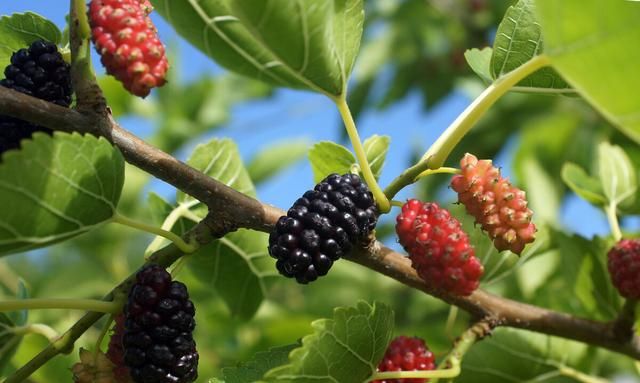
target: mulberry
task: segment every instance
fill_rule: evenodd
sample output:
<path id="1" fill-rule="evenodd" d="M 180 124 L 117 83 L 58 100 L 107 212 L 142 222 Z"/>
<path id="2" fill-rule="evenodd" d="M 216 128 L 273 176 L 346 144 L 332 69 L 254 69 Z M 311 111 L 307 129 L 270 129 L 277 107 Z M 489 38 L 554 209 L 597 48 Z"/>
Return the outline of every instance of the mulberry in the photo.
<path id="1" fill-rule="evenodd" d="M 526 244 L 534 241 L 536 229 L 532 221 L 532 211 L 527 208 L 527 203 L 525 192 L 511 185 L 507 179 L 501 177 L 499 169 L 495 168 L 489 160 L 478 160 L 474 155 L 466 153 L 460 163 L 461 167 L 461 174 L 454 176 L 451 182 L 452 189 L 458 193 L 458 200 L 482 227 L 493 241 L 495 247 L 500 251 L 509 250 L 518 255 L 522 252 Z"/>
<path id="2" fill-rule="evenodd" d="M 414 267 L 417 271 L 419 276 L 430 286 L 457 295 L 470 295 L 479 285 L 479 280 L 484 271 L 482 264 L 476 257 L 467 235 L 462 229 L 460 223 L 446 210 L 441 208 L 435 203 L 423 203 L 419 200 L 411 199 L 404 204 L 401 212 L 397 217 L 396 231 L 398 235 L 400 243 L 408 253 Z"/>
<path id="3" fill-rule="evenodd" d="M 378 372 L 393 371 L 423 371 L 435 369 L 435 358 L 433 354 L 422 339 L 415 337 L 411 338 L 404 336 L 399 336 L 392 341 L 388 347 L 383 359 L 378 366 Z M 377 380 L 373 383 L 425 383 L 428 379 L 393 379 L 391 380 Z"/>
<path id="4" fill-rule="evenodd" d="M 142 97 L 147 96 L 152 88 L 164 85 L 166 81 L 165 77 L 169 66 L 165 53 L 165 49 L 157 34 L 157 30 L 149 17 L 152 7 L 148 0 L 92 0 L 90 4 L 89 17 L 92 30 L 92 39 L 97 51 L 101 57 L 101 61 L 108 73 L 117 78 L 130 93 Z"/>
<path id="5" fill-rule="evenodd" d="M 118 383 L 131 383 L 132 381 L 130 377 L 129 370 L 124 362 L 124 356 L 123 339 L 125 331 L 125 319 L 124 314 L 121 313 L 114 318 L 115 323 L 113 333 L 110 339 L 108 349 L 106 355 L 108 359 L 114 364 L 113 375 L 115 376 Z"/>
<path id="6" fill-rule="evenodd" d="M 640 239 L 623 239 L 616 244 L 608 253 L 608 268 L 612 282 L 622 296 L 629 299 L 640 299 Z"/>
<path id="7" fill-rule="evenodd" d="M 18 50 L 12 54 L 10 64 L 4 70 L 5 78 L 0 81 L 0 85 L 34 97 L 66 107 L 71 104 L 72 92 L 69 64 L 64 61 L 55 44 L 37 39 L 28 48 Z M 30 138 L 34 132 L 43 132 L 51 134 L 50 129 L 8 116 L 0 116 L 0 155 L 8 150 L 19 148 L 21 140 Z"/>
<path id="8" fill-rule="evenodd" d="M 155 382 L 160 383 L 190 383 L 196 380 L 199 356 L 192 335 L 195 325 L 195 308 L 189 297 L 186 286 L 180 282 L 172 281 L 169 273 L 158 265 L 148 265 L 137 274 L 135 283 L 130 291 L 128 301 L 124 311 L 125 317 L 123 344 L 125 365 L 129 368 L 131 377 L 135 383 Z"/>
<path id="9" fill-rule="evenodd" d="M 340 175 L 331 174 L 296 201 L 285 216 L 280 217 L 269 238 L 269 254 L 277 259 L 276 266 L 279 272 L 286 277 L 295 277 L 298 282 L 304 284 L 314 281 L 320 276 L 326 275 L 336 260 L 348 253 L 356 243 L 367 238 L 377 223 L 378 211 L 372 194 L 367 186 L 357 175 L 351 174 Z"/>

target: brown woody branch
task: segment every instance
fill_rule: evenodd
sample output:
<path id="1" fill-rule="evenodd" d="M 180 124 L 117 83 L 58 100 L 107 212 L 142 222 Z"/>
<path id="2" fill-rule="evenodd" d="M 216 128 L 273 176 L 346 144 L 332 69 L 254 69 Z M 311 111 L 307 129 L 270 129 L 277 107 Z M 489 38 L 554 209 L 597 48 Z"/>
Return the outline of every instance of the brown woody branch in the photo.
<path id="1" fill-rule="evenodd" d="M 127 161 L 200 200 L 210 208 L 210 215 L 202 222 L 212 233 L 203 243 L 240 227 L 269 232 L 283 211 L 261 203 L 205 175 L 141 140 L 118 125 L 106 111 L 100 116 L 88 116 L 77 111 L 50 104 L 5 88 L 0 87 L 0 114 L 12 116 L 54 129 L 70 132 L 89 133 L 105 137 L 120 149 Z M 417 275 L 406 257 L 387 248 L 377 241 L 346 258 L 463 309 L 478 319 L 486 320 L 498 326 L 514 327 L 575 340 L 609 349 L 640 360 L 640 338 L 631 332 L 622 337 L 617 329 L 619 322 L 601 322 L 585 319 L 504 298 L 479 290 L 468 297 L 457 297 L 429 288 Z"/>

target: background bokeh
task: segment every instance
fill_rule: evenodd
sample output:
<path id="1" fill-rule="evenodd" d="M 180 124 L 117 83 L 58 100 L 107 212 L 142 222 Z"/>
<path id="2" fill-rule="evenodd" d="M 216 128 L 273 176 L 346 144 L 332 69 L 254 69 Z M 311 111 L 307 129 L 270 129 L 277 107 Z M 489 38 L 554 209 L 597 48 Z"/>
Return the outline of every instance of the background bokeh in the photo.
<path id="1" fill-rule="evenodd" d="M 490 46 L 498 23 L 510 2 L 483 0 L 382 0 L 366 2 L 367 18 L 364 41 L 351 83 L 351 100 L 362 138 L 375 134 L 391 136 L 391 144 L 380 182 L 385 186 L 423 152 L 485 86 L 466 66 L 463 54 L 467 48 Z M 333 103 L 321 96 L 301 91 L 274 88 L 230 74 L 179 37 L 161 17 L 152 15 L 160 34 L 169 48 L 172 65 L 169 84 L 142 101 L 126 95 L 115 81 L 104 77 L 100 80 L 120 124 L 181 159 L 186 159 L 197 144 L 213 137 L 229 137 L 237 143 L 243 160 L 249 165 L 256 154 L 277 144 L 301 148 L 326 139 L 349 145 Z M 440 356 L 469 319 L 439 302 L 353 264 L 339 262 L 328 277 L 302 289 L 290 281 L 278 281 L 252 321 L 240 321 L 231 316 L 222 299 L 185 267 L 178 275 L 190 285 L 198 310 L 197 338 L 201 352 L 201 379 L 219 375 L 219 369 L 249 357 L 254 351 L 291 343 L 310 331 L 310 320 L 330 316 L 332 307 L 353 304 L 359 299 L 385 301 L 395 307 L 398 333 L 423 336 Z M 608 236 L 609 230 L 604 214 L 566 190 L 559 177 L 559 159 L 571 160 L 591 169 L 594 155 L 592 142 L 608 136 L 622 145 L 630 145 L 579 99 L 513 93 L 501 100 L 452 156 L 452 164 L 466 151 L 491 159 L 514 181 L 528 190 L 535 211 L 557 236 Z M 26 254 L 13 255 L 0 265 L 0 279 L 9 293 L 16 288 L 18 276 L 25 279 L 30 295 L 41 297 L 99 297 L 143 262 L 142 255 L 152 237 L 111 225 L 64 244 Z M 629 360 L 569 342 L 501 329 L 493 340 L 484 343 L 470 356 L 466 370 L 476 375 L 463 375 L 460 381 L 524 381 L 556 370 L 545 357 L 587 368 L 595 373 L 623 374 L 631 369 Z M 569 308 L 581 314 L 593 314 L 571 299 L 556 296 L 564 287 L 557 266 L 565 248 L 543 244 L 531 251 L 526 265 L 511 256 L 498 261 L 488 249 L 484 257 L 489 271 L 485 284 L 490 290 L 558 309 Z M 256 184 L 259 199 L 284 209 L 314 183 L 309 162 L 301 155 L 298 161 Z M 147 193 L 152 191 L 172 202 L 176 190 L 129 167 L 121 208 L 123 214 L 148 220 Z M 7 0 L 0 2 L 0 15 L 33 10 L 64 28 L 67 5 L 65 1 Z M 436 176 L 402 192 L 398 199 L 419 196 L 449 203 L 454 199 L 446 187 L 447 176 Z M 56 359 L 34 375 L 33 382 L 70 381 L 69 367 L 76 358 L 76 354 Z M 80 313 L 53 311 L 31 313 L 31 320 L 45 322 L 62 332 L 77 319 Z M 34 336 L 25 338 L 12 364 L 19 367 L 47 342 Z M 91 347 L 100 329 L 99 325 L 81 339 L 79 346 Z M 637 230 L 637 219 L 629 217 L 623 222 L 626 230 Z M 380 234 L 391 233 L 389 216 L 379 230 Z M 392 235 L 381 238 L 392 247 L 398 248 Z M 490 357 L 501 359 L 501 365 L 486 365 Z M 529 160 L 534 159 L 538 173 L 532 175 Z M 98 57 L 94 54 L 95 69 L 102 76 Z M 567 351 L 576 349 L 580 357 L 567 356 Z M 571 381 L 553 375 L 547 381 Z M 478 253 L 490 246 L 479 244 Z"/>

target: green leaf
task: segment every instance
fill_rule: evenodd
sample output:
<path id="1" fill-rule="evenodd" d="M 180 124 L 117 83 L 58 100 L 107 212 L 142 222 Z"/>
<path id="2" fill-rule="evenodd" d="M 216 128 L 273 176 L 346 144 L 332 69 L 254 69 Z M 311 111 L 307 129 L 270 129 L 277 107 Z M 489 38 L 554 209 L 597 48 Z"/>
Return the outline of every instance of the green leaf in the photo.
<path id="1" fill-rule="evenodd" d="M 276 143 L 269 146 L 265 149 L 257 153 L 251 160 L 247 167 L 250 177 L 254 183 L 258 184 L 274 176 L 281 171 L 303 158 L 309 149 L 310 143 L 305 139 L 300 139 L 296 140 L 288 140 L 281 143 Z"/>
<path id="2" fill-rule="evenodd" d="M 563 165 L 561 175 L 562 179 L 570 189 L 583 199 L 595 205 L 604 205 L 606 202 L 606 198 L 601 183 L 596 179 L 588 175 L 584 169 L 574 163 L 568 162 Z"/>
<path id="3" fill-rule="evenodd" d="M 243 163 L 236 144 L 231 139 L 213 139 L 207 143 L 198 145 L 190 157 L 187 161 L 189 165 L 222 183 L 233 188 L 242 193 L 255 197 L 255 188 Z M 207 214 L 207 207 L 192 197 L 178 190 L 177 195 L 177 202 L 193 211 L 202 218 Z"/>
<path id="4" fill-rule="evenodd" d="M 284 346 L 272 348 L 270 350 L 256 353 L 249 361 L 240 364 L 236 367 L 231 367 L 223 368 L 222 371 L 226 383 L 252 383 L 260 381 L 264 374 L 268 371 L 274 368 L 288 363 L 288 357 L 290 352 L 301 345 L 297 344 L 292 344 Z"/>
<path id="5" fill-rule="evenodd" d="M 546 47 L 545 52 L 550 56 L 553 66 L 574 89 L 615 125 L 636 142 L 640 142 L 640 98 L 636 96 L 640 85 L 638 73 L 640 66 L 640 50 L 634 48 L 640 40 L 640 7 L 637 2 L 627 1 L 593 0 L 536 0 L 536 6 L 543 31 Z"/>
<path id="6" fill-rule="evenodd" d="M 241 229 L 203 247 L 191 256 L 189 265 L 195 276 L 200 280 L 215 289 L 225 302 L 233 316 L 243 320 L 251 319 L 259 307 L 268 292 L 270 280 L 280 277 L 274 266 L 274 262 L 267 253 L 268 240 L 266 234 L 254 231 Z"/>
<path id="7" fill-rule="evenodd" d="M 498 328 L 491 336 L 478 343 L 468 351 L 463 360 L 461 368 L 462 374 L 455 379 L 455 383 L 487 383 L 510 382 L 540 382 L 545 381 L 557 383 L 574 382 L 575 380 L 561 377 L 558 370 L 559 366 L 570 365 L 576 365 L 586 353 L 587 347 L 583 344 L 577 342 L 529 332 L 525 332 L 507 328 Z"/>
<path id="8" fill-rule="evenodd" d="M 0 216 L 0 254 L 4 255 L 45 246 L 68 239 L 88 231 L 109 220 L 115 212 L 124 182 L 124 162 L 121 153 L 106 140 L 89 135 L 70 134 L 55 132 L 54 137 L 41 133 L 36 133 L 33 139 L 22 141 L 22 150 L 6 152 L 2 158 L 3 162 L 0 166 L 0 199 L 6 205 L 11 207 Z"/>
<path id="9" fill-rule="evenodd" d="M 373 135 L 365 140 L 363 144 L 366 156 L 372 171 L 376 179 L 380 177 L 384 164 L 390 143 L 390 137 L 385 135 L 386 136 Z"/>
<path id="10" fill-rule="evenodd" d="M 158 226 L 162 226 L 166 218 L 174 211 L 175 207 L 154 192 L 149 192 L 147 200 L 148 208 L 151 218 L 152 223 Z M 179 235 L 183 234 L 194 226 L 194 222 L 181 217 L 172 225 L 171 231 Z"/>
<path id="11" fill-rule="evenodd" d="M 553 182 L 553 178 L 542 166 L 537 158 L 530 156 L 525 158 L 522 162 L 523 171 L 526 176 L 523 180 L 524 188 L 527 192 L 527 197 L 531 208 L 535 213 L 536 221 L 543 221 L 549 223 L 556 222 L 561 203 L 559 194 L 555 188 Z"/>
<path id="12" fill-rule="evenodd" d="M 351 166 L 355 164 L 356 160 L 353 154 L 346 147 L 330 141 L 322 141 L 313 145 L 309 152 L 309 158 L 314 176 L 314 182 L 318 183 L 328 175 L 332 173 L 344 174 L 351 171 Z"/>
<path id="13" fill-rule="evenodd" d="M 618 146 L 612 145 L 606 142 L 602 142 L 598 147 L 598 160 L 600 181 L 605 195 L 610 203 L 624 207 L 634 202 L 637 185 L 636 172 L 633 165 L 624 150 Z"/>
<path id="14" fill-rule="evenodd" d="M 15 325 L 9 317 L 4 313 L 0 313 L 0 374 L 5 369 L 16 352 L 23 336 L 19 335 L 14 332 Z"/>
<path id="15" fill-rule="evenodd" d="M 324 382 L 359 383 L 366 381 L 376 370 L 378 362 L 381 360 L 393 334 L 394 317 L 392 308 L 380 303 L 376 303 L 372 306 L 362 301 L 355 307 L 340 307 L 335 309 L 333 319 L 323 319 L 313 322 L 314 333 L 303 338 L 301 347 L 292 351 L 289 357 L 290 364 L 270 370 L 265 376 L 267 381 Z"/>
<path id="16" fill-rule="evenodd" d="M 250 0 L 205 0 L 201 1 L 179 0 L 166 1 L 152 0 L 153 5 L 182 36 L 223 66 L 233 71 L 277 85 L 310 90 L 336 97 L 343 94 L 360 45 L 364 16 L 362 0 L 270 0 L 257 2 Z"/>
<path id="17" fill-rule="evenodd" d="M 24 13 L 15 13 L 9 16 L 2 16 L 0 19 L 0 36 L 2 36 L 2 42 L 0 45 L 0 68 L 4 68 L 9 64 L 12 53 L 22 48 L 27 48 L 32 42 L 40 39 L 59 44 L 62 38 L 62 34 L 56 25 L 50 21 L 39 15 L 31 12 Z M 0 78 L 4 78 L 4 73 L 0 73 Z"/>
<path id="18" fill-rule="evenodd" d="M 534 0 L 521 0 L 508 9 L 497 30 L 493 48 L 493 55 L 491 59 L 491 68 L 492 78 L 496 79 L 515 69 L 543 51 L 542 33 L 534 11 Z M 512 90 L 551 93 L 574 93 L 567 83 L 551 68 L 542 68 L 519 82 Z"/>
<path id="19" fill-rule="evenodd" d="M 331 173 L 345 174 L 352 170 L 352 166 L 357 165 L 356 158 L 349 149 L 331 141 L 321 141 L 312 146 L 309 152 L 309 159 L 314 175 L 314 182 L 319 182 Z M 376 179 L 380 176 L 383 167 L 390 142 L 390 138 L 386 136 L 373 135 L 365 140 L 363 144 L 366 156 Z"/>
<path id="20" fill-rule="evenodd" d="M 572 296 L 570 300 L 572 313 L 578 315 L 586 315 L 590 317 L 605 320 L 613 319 L 617 313 L 620 301 L 610 282 L 606 264 L 605 254 L 609 247 L 607 243 L 596 238 L 592 240 L 576 235 L 570 236 L 559 231 L 553 231 L 553 241 L 557 244 L 561 255 L 559 268 L 560 272 L 559 279 L 563 285 L 557 285 L 554 291 L 561 289 L 571 292 Z"/>
<path id="21" fill-rule="evenodd" d="M 493 82 L 493 78 L 491 70 L 491 58 L 493 54 L 493 49 L 490 47 L 486 47 L 481 50 L 476 48 L 469 49 L 465 51 L 464 56 L 467 62 L 470 67 L 485 83 L 489 84 Z"/>

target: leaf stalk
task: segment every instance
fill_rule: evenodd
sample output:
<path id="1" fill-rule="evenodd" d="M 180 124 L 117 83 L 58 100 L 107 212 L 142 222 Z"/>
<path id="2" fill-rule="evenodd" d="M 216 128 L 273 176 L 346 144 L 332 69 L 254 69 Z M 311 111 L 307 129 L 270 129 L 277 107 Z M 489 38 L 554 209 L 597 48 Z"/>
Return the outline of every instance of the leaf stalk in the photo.
<path id="1" fill-rule="evenodd" d="M 122 308 L 122 303 L 113 301 L 109 302 L 107 301 L 88 299 L 63 299 L 41 298 L 34 298 L 32 299 L 13 299 L 0 301 L 0 312 L 6 312 L 23 310 L 46 309 L 66 309 L 90 311 L 105 313 L 118 313 Z"/>
<path id="2" fill-rule="evenodd" d="M 199 244 L 195 240 L 188 243 L 178 235 L 170 231 L 158 227 L 134 220 L 116 213 L 111 220 L 112 222 L 120 224 L 163 237 L 171 241 L 184 253 L 193 253 L 199 248 Z"/>
<path id="3" fill-rule="evenodd" d="M 376 180 L 366 156 L 366 154 L 358 133 L 354 120 L 344 95 L 333 99 L 339 111 L 343 121 L 354 150 L 356 158 L 360 166 L 365 181 L 369 187 L 373 194 L 381 213 L 386 213 L 390 211 L 391 205 L 387 197 Z"/>

